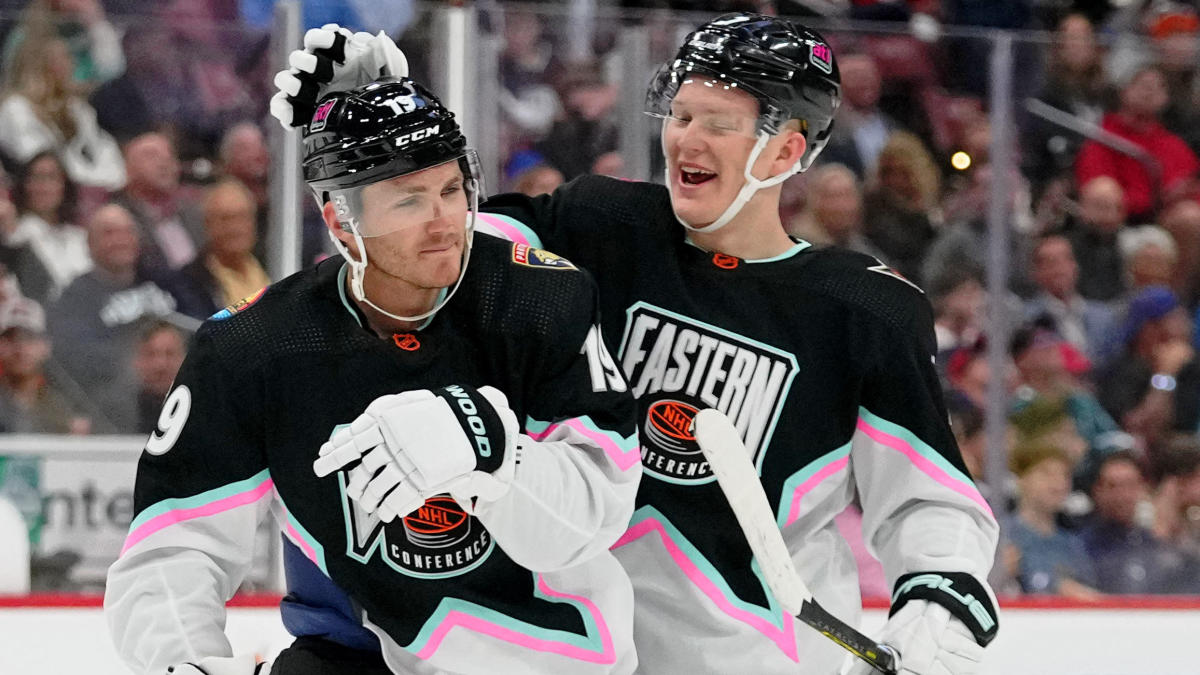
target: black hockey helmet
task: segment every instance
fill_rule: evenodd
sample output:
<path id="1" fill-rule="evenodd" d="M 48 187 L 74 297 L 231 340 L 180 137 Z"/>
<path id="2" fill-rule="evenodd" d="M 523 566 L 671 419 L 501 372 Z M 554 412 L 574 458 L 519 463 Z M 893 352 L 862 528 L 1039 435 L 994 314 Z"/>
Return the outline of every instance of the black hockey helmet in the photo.
<path id="1" fill-rule="evenodd" d="M 835 112 L 840 102 L 840 76 L 832 50 L 822 36 L 810 29 L 788 20 L 754 13 L 730 13 L 707 22 L 686 37 L 675 58 L 658 71 L 647 93 L 647 113 L 658 116 L 670 116 L 670 103 L 681 85 L 692 73 L 709 77 L 750 93 L 760 104 L 759 129 L 775 135 L 789 119 L 799 119 L 808 145 L 798 169 L 806 170 L 828 141 Z"/>
<path id="2" fill-rule="evenodd" d="M 432 167 L 472 155 L 453 114 L 428 89 L 408 78 L 393 79 L 387 78 L 347 91 L 329 93 L 319 101 L 312 119 L 303 129 L 303 177 L 321 203 L 330 191 L 366 186 L 379 181 Z M 480 174 L 474 173 L 467 177 L 479 180 Z"/>

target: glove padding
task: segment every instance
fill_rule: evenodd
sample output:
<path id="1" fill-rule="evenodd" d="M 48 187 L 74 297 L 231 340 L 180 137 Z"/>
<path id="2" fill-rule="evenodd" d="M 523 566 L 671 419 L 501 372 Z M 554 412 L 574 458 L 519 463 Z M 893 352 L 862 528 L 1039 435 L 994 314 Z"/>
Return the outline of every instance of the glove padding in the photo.
<path id="1" fill-rule="evenodd" d="M 375 35 L 364 32 L 353 33 L 337 24 L 327 24 L 319 28 L 310 29 L 304 36 L 304 49 L 292 51 L 288 59 L 290 68 L 277 73 L 273 82 L 279 91 L 271 98 L 270 111 L 286 129 L 307 124 L 314 114 L 317 101 L 327 92 L 353 89 L 385 76 L 404 77 L 408 75 L 408 65 L 405 55 L 383 31 Z"/>
<path id="2" fill-rule="evenodd" d="M 880 641 L 895 648 L 900 654 L 901 673 L 920 675 L 973 675 L 979 672 L 984 649 L 963 622 L 951 615 L 946 607 L 920 599 L 914 599 L 909 601 L 888 620 L 879 637 Z M 845 675 L 876 675 L 876 671 L 867 663 L 856 659 Z"/>
<path id="3" fill-rule="evenodd" d="M 376 513 L 385 523 L 416 510 L 430 497 L 449 492 L 468 513 L 473 513 L 475 497 L 489 502 L 503 497 L 512 479 L 517 458 L 518 423 L 503 393 L 488 385 L 477 390 L 468 386 L 453 385 L 435 390 L 419 390 L 378 397 L 348 426 L 337 431 L 321 448 L 312 468 L 320 478 L 342 469 L 348 469 L 347 495 L 368 513 Z"/>
<path id="4" fill-rule="evenodd" d="M 169 666 L 166 672 L 170 675 L 267 675 L 271 669 L 270 662 L 257 662 L 254 656 L 245 655 L 232 657 L 207 657 L 196 663 L 186 663 Z"/>

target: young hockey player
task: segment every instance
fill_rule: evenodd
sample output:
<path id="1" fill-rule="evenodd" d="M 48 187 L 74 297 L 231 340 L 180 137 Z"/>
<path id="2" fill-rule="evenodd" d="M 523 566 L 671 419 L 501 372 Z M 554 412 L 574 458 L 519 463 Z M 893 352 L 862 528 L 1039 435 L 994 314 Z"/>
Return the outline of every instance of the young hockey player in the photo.
<path id="1" fill-rule="evenodd" d="M 631 673 L 636 664 L 632 643 L 632 588 L 609 548 L 626 529 L 640 476 L 633 401 L 599 334 L 595 287 L 589 276 L 561 257 L 493 237 L 472 237 L 480 192 L 478 163 L 450 112 L 427 90 L 408 79 L 388 79 L 324 97 L 304 134 L 304 173 L 341 255 L 298 273 L 213 316 L 199 330 L 139 463 L 134 519 L 120 559 L 110 568 L 104 609 L 119 653 L 137 673 L 243 674 L 257 672 L 253 661 L 233 658 L 224 631 L 224 603 L 237 590 L 250 563 L 255 531 L 270 513 L 283 530 L 288 590 L 282 606 L 284 623 L 298 639 L 275 660 L 273 672 L 291 675 L 338 673 Z M 365 480 L 388 461 L 405 466 L 406 492 L 383 495 L 395 509 L 382 519 L 355 504 L 373 498 Z M 338 472 L 318 451 L 345 452 L 343 440 L 359 441 L 361 432 L 389 438 L 388 456 L 370 455 Z"/>
<path id="2" fill-rule="evenodd" d="M 985 583 L 998 535 L 995 520 L 967 473 L 950 431 L 933 362 L 935 347 L 930 307 L 921 290 L 872 257 L 835 249 L 818 250 L 785 234 L 779 214 L 780 182 L 809 166 L 826 142 L 840 95 L 837 66 L 829 45 L 814 32 L 785 19 L 736 13 L 708 22 L 686 38 L 675 59 L 656 74 L 647 95 L 648 112 L 661 118 L 666 186 L 585 176 L 541 198 L 507 194 L 487 200 L 481 219 L 514 240 L 560 250 L 596 275 L 604 326 L 639 405 L 644 478 L 633 518 L 614 550 L 634 582 L 640 673 L 835 673 L 845 652 L 780 609 L 763 581 L 737 522 L 688 430 L 697 410 L 716 407 L 742 431 L 799 571 L 824 607 L 853 624 L 861 611 L 852 553 L 832 521 L 857 495 L 863 508 L 863 535 L 894 587 L 891 618 L 878 637 L 898 649 L 907 673 L 965 675 L 977 672 L 984 648 L 998 629 L 994 598 Z M 304 93 L 318 88 L 313 63 L 335 78 L 347 72 L 343 51 L 314 49 L 345 42 L 330 28 L 310 35 L 309 50 L 291 61 L 297 68 L 278 76 L 273 111 L 286 124 L 311 103 Z M 372 49 L 387 51 L 391 42 L 380 37 Z"/>

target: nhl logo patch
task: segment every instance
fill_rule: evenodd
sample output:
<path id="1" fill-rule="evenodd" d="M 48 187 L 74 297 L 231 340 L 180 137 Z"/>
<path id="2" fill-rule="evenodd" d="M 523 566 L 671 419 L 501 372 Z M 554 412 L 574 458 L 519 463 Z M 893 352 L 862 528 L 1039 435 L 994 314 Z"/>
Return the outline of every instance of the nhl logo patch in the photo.
<path id="1" fill-rule="evenodd" d="M 577 269 L 570 261 L 548 251 L 531 247 L 525 244 L 515 243 L 512 250 L 512 259 L 515 263 L 531 267 L 555 269 Z"/>

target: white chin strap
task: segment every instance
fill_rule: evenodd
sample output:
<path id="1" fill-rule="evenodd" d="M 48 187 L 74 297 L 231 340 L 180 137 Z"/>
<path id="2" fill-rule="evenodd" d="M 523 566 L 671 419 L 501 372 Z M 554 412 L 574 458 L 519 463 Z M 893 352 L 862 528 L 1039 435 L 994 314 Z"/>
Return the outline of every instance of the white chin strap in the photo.
<path id="1" fill-rule="evenodd" d="M 696 227 L 686 222 L 676 213 L 676 218 L 685 229 L 694 232 L 715 232 L 730 222 L 753 196 L 758 190 L 779 184 L 800 171 L 801 163 L 798 159 L 790 169 L 779 175 L 760 180 L 753 176 L 751 170 L 771 136 L 765 131 L 758 131 L 756 142 L 747 160 L 743 174 L 745 182 L 733 201 L 715 221 L 708 225 Z M 674 183 L 669 168 L 665 168 L 665 181 L 670 192 Z"/>
<path id="2" fill-rule="evenodd" d="M 335 247 L 351 268 L 350 278 L 352 294 L 354 298 L 386 316 L 399 321 L 420 321 L 432 316 L 448 303 L 460 286 L 466 272 L 471 252 L 476 216 L 478 212 L 478 190 L 473 191 L 459 276 L 451 290 L 432 308 L 426 312 L 413 316 L 396 315 L 379 306 L 366 297 L 364 286 L 364 278 L 368 263 L 368 259 L 363 240 L 356 226 L 350 228 L 361 256 L 361 260 L 356 260 L 344 243 L 339 240 L 331 230 L 326 230 Z"/>

